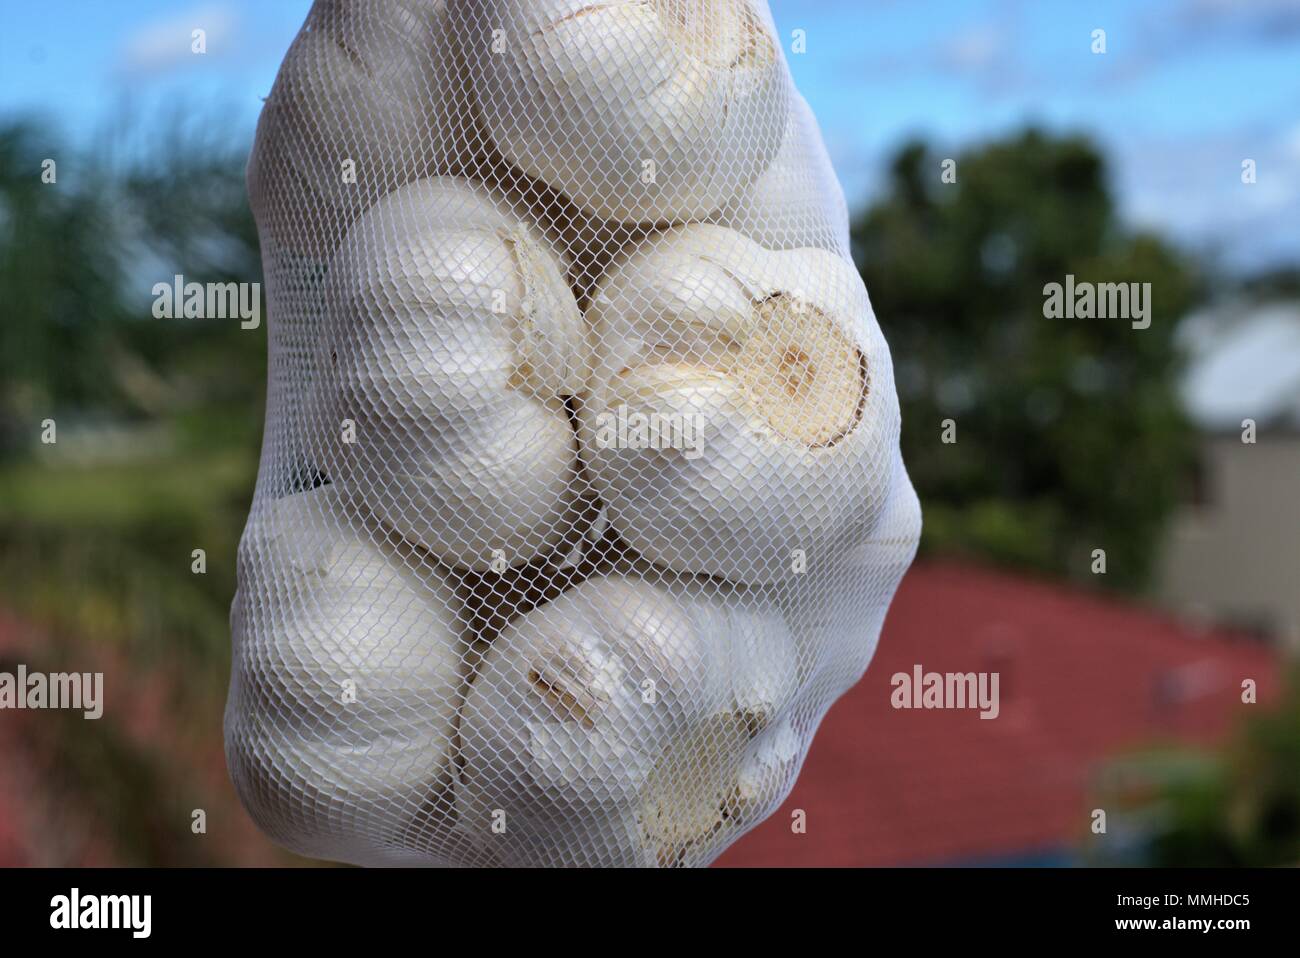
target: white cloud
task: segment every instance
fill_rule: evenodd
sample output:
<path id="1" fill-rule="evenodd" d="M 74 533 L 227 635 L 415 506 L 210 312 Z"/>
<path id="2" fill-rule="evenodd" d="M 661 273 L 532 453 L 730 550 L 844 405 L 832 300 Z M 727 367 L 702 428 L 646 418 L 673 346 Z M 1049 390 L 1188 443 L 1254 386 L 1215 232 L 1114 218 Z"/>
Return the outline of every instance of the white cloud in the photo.
<path id="1" fill-rule="evenodd" d="M 1134 222 L 1172 232 L 1178 240 L 1217 251 L 1232 265 L 1251 271 L 1276 262 L 1300 260 L 1300 236 L 1292 226 L 1300 217 L 1300 179 L 1289 173 L 1300 137 L 1300 129 L 1273 136 L 1256 130 L 1236 130 L 1205 136 L 1116 138 L 1111 142 L 1125 215 Z M 1257 182 L 1248 185 L 1241 181 L 1241 162 L 1248 158 L 1257 162 Z"/>
<path id="2" fill-rule="evenodd" d="M 1209 428 L 1229 428 L 1240 425 L 1244 418 L 1268 418 L 1300 412 L 1300 311 L 1294 303 L 1279 303 L 1263 306 L 1232 304 L 1193 315 L 1181 335 L 1192 351 L 1193 359 L 1182 388 L 1187 409 L 1202 426 Z"/>
<path id="3" fill-rule="evenodd" d="M 206 35 L 206 56 L 219 56 L 226 48 L 226 42 L 235 32 L 237 17 L 231 6 L 224 3 L 202 5 L 169 17 L 144 23 L 124 40 L 119 59 L 119 71 L 132 76 L 163 74 L 194 62 L 199 56 L 192 51 L 194 29 L 202 29 Z"/>
<path id="4" fill-rule="evenodd" d="M 1221 37 L 1224 30 L 1263 39 L 1280 40 L 1300 35 L 1300 5 L 1294 0 L 1191 0 L 1181 0 L 1171 19 L 1185 30 L 1201 32 Z"/>
<path id="5" fill-rule="evenodd" d="M 982 71 L 994 66 L 1007 55 L 1007 38 L 1004 32 L 991 24 L 983 24 L 962 31 L 949 38 L 940 48 L 938 57 L 940 64 L 959 71 Z"/>
<path id="6" fill-rule="evenodd" d="M 1300 163 L 1300 124 L 1296 124 L 1285 137 L 1284 146 L 1285 153 L 1296 163 Z"/>

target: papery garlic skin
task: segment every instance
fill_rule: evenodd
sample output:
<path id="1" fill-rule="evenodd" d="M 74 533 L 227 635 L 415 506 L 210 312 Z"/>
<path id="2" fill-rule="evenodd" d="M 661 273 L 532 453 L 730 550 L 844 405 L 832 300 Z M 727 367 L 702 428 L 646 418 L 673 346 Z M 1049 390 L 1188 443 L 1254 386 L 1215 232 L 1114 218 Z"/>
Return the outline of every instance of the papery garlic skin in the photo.
<path id="1" fill-rule="evenodd" d="M 585 581 L 557 599 L 518 618 L 495 639 L 468 692 L 460 719 L 461 768 L 456 797 L 461 827 L 479 835 L 509 865 L 675 865 L 716 855 L 715 843 L 733 840 L 742 821 L 732 813 L 748 744 L 788 702 L 795 676 L 792 637 L 773 606 L 760 599 L 680 594 L 640 580 L 611 576 Z M 492 834 L 493 818 L 504 816 L 505 832 Z"/>
<path id="2" fill-rule="evenodd" d="M 793 93 L 789 122 L 780 150 L 762 176 L 736 199 L 728 203 L 707 222 L 733 229 L 768 249 L 777 250 L 820 248 L 845 256 L 850 254 L 849 223 L 846 200 L 828 156 L 815 118 L 802 94 Z"/>
<path id="3" fill-rule="evenodd" d="M 660 223 L 702 218 L 756 180 L 778 151 L 787 121 L 789 82 L 771 30 L 747 0 L 487 0 L 466 9 L 467 59 L 481 121 L 496 148 L 516 167 L 558 189 L 593 216 L 613 221 Z"/>
<path id="4" fill-rule="evenodd" d="M 864 569 L 874 569 L 880 581 L 892 583 L 896 587 L 915 557 L 919 546 L 922 523 L 922 511 L 921 504 L 900 453 L 896 452 L 893 457 L 893 478 L 890 486 L 891 494 L 879 522 L 865 539 L 851 550 L 848 558 L 850 562 Z M 881 604 L 887 605 L 892 598 L 892 592 L 882 597 Z"/>
<path id="5" fill-rule="evenodd" d="M 574 527 L 576 448 L 562 397 L 576 390 L 583 366 L 582 319 L 563 277 L 564 269 L 539 231 L 501 210 L 487 190 L 460 179 L 441 177 L 413 183 L 382 199 L 355 224 L 331 265 L 327 296 L 329 321 L 319 356 L 328 411 L 322 423 L 325 471 L 353 502 L 360 503 L 386 525 L 448 564 L 477 571 L 520 564 L 557 545 Z"/>
<path id="6" fill-rule="evenodd" d="M 269 502 L 251 517 L 240 546 L 240 585 L 231 614 L 235 653 L 226 719 L 227 759 L 240 799 L 259 826 L 280 843 L 301 854 L 363 864 L 381 864 L 405 860 L 401 831 L 427 802 L 450 784 L 451 743 L 464 675 L 465 629 L 454 590 L 429 566 L 414 570 L 389 547 L 375 544 L 369 531 L 347 520 L 335 490 L 327 486 Z M 450 800 L 444 796 L 441 814 L 450 813 Z"/>
<path id="7" fill-rule="evenodd" d="M 507 864 L 632 866 L 645 863 L 631 813 L 660 752 L 700 721 L 707 712 L 710 680 L 716 680 L 719 662 L 674 601 L 659 589 L 633 580 L 593 579 L 519 618 L 496 637 L 468 692 L 460 717 L 461 769 L 456 799 L 463 827 L 489 834 L 494 811 L 501 810 L 505 820 L 501 855 Z"/>
<path id="8" fill-rule="evenodd" d="M 801 649 L 807 650 L 801 661 L 803 684 L 825 689 L 827 706 L 851 687 L 863 676 L 876 650 L 883 623 L 895 593 L 918 550 L 922 525 L 922 506 L 899 452 L 895 450 L 892 457 L 890 491 L 879 521 L 868 534 L 828 561 L 820 578 L 782 596 L 781 605 L 788 621 L 795 623 Z M 836 583 L 855 583 L 854 590 L 837 589 Z"/>
<path id="9" fill-rule="evenodd" d="M 774 605 L 755 595 L 742 597 L 722 588 L 692 588 L 675 596 L 704 640 L 720 646 L 725 658 L 721 674 L 724 688 L 722 705 L 711 705 L 704 719 L 673 744 L 655 765 L 636 812 L 642 846 L 660 868 L 710 861 L 792 788 L 802 750 L 786 755 L 778 768 L 773 767 L 773 742 L 783 750 L 791 730 L 788 717 L 798 685 L 797 646 L 785 620 Z"/>
<path id="10" fill-rule="evenodd" d="M 287 52 L 274 85 L 263 106 L 247 174 L 250 202 L 267 245 L 323 260 L 339 245 L 348 226 L 378 198 L 406 183 L 439 172 L 448 172 L 465 161 L 469 110 L 457 90 L 461 82 L 444 0 L 316 0 L 304 27 Z"/>
<path id="11" fill-rule="evenodd" d="M 869 534 L 888 495 L 900 427 L 890 357 L 860 279 L 851 264 L 824 250 L 769 251 L 722 226 L 694 225 L 662 231 L 616 262 L 605 274 L 587 310 L 592 368 L 578 414 L 583 465 L 619 534 L 646 559 L 669 569 L 751 583 L 781 582 L 817 566 Z M 622 417 L 628 421 L 694 424 L 691 448 L 612 428 Z"/>
<path id="12" fill-rule="evenodd" d="M 805 753 L 805 741 L 788 719 L 771 727 L 758 738 L 743 762 L 736 786 L 735 803 L 741 811 L 760 821 L 773 811 L 790 793 Z"/>

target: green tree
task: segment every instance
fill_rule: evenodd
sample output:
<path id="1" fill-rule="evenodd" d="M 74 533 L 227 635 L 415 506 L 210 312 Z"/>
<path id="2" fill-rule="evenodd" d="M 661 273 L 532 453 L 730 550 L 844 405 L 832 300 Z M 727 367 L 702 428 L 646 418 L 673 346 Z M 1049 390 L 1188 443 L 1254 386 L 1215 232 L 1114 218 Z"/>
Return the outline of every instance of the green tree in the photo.
<path id="1" fill-rule="evenodd" d="M 235 587 L 235 552 L 252 494 L 264 407 L 266 360 L 265 326 L 247 331 L 235 320 L 154 318 L 152 287 L 181 275 L 194 282 L 261 282 L 260 256 L 242 179 L 248 143 L 228 136 L 231 125 L 198 110 L 179 110 L 176 125 L 115 123 L 123 137 L 72 150 L 36 122 L 0 123 L 0 287 L 5 305 L 0 330 L 0 611 L 40 636 L 26 662 L 62 669 L 68 663 L 110 663 L 114 705 L 101 720 L 27 723 L 16 735 L 17 749 L 35 777 L 33 805 L 51 813 L 34 838 L 51 864 L 78 864 L 79 842 L 61 839 L 60 821 L 96 837 L 101 853 L 122 864 L 216 864 L 235 861 L 238 852 L 225 842 L 197 842 L 187 829 L 190 809 L 201 807 L 228 824 L 239 814 L 221 765 L 220 719 L 229 672 L 229 603 Z M 57 420 L 57 444 L 39 444 L 42 418 Z M 143 723 L 158 722 L 151 709 L 166 717 L 166 732 L 139 733 Z M 43 159 L 57 161 L 57 182 L 41 182 Z M 206 573 L 192 572 L 193 549 L 206 554 Z"/>
<path id="2" fill-rule="evenodd" d="M 1128 848 L 1110 848 L 1107 843 L 1090 840 L 1084 845 L 1085 859 L 1096 865 L 1137 864 L 1164 867 L 1264 867 L 1300 865 L 1300 670 L 1292 669 L 1276 706 L 1249 706 L 1266 710 L 1244 722 L 1221 748 L 1210 752 L 1180 749 L 1139 752 L 1114 760 L 1101 773 L 1094 801 L 1116 811 L 1115 823 L 1132 837 Z"/>
<path id="3" fill-rule="evenodd" d="M 211 447 L 214 430 L 244 444 L 257 442 L 265 368 L 264 328 L 252 334 L 231 324 L 204 320 L 157 321 L 151 313 L 153 283 L 171 281 L 176 272 L 201 282 L 261 282 L 257 235 L 244 191 L 243 169 L 248 146 L 214 140 L 221 125 L 191 121 L 176 120 L 164 144 L 99 144 L 91 150 L 69 150 L 42 126 L 27 120 L 0 124 L 0 289 L 4 291 L 5 319 L 0 325 L 0 458 L 21 456 L 32 449 L 44 418 L 54 417 L 60 425 L 83 420 L 125 422 L 163 421 Z M 46 175 L 46 161 L 54 161 L 53 177 Z"/>
<path id="4" fill-rule="evenodd" d="M 956 156 L 955 182 L 944 182 L 944 158 L 918 142 L 905 145 L 892 160 L 885 196 L 853 223 L 854 254 L 891 347 L 903 411 L 903 452 L 925 508 L 923 548 L 976 555 L 1009 564 L 1088 577 L 1093 549 L 1106 550 L 1107 581 L 1126 588 L 1140 587 L 1148 576 L 1161 528 L 1179 498 L 1190 449 L 1190 430 L 1175 396 L 1180 361 L 1173 341 L 1176 324 L 1198 297 L 1197 285 L 1179 255 L 1156 236 L 1126 230 L 1117 217 L 1103 158 L 1088 141 L 1075 137 L 1057 138 L 1033 130 Z M 1050 319 L 1044 317 L 1045 284 L 1065 282 L 1068 274 L 1078 282 L 1151 283 L 1151 326 L 1135 330 L 1126 319 Z M 941 442 L 942 422 L 956 422 L 956 443 Z"/>
<path id="5" fill-rule="evenodd" d="M 7 315 L 0 328 L 0 599 L 26 617 L 76 633 L 105 628 L 139 647 L 176 643 L 210 661 L 225 656 L 227 608 L 234 586 L 233 554 L 251 493 L 262 422 L 266 370 L 265 327 L 245 331 L 236 320 L 154 318 L 152 287 L 180 275 L 197 282 L 261 282 L 260 254 L 242 179 L 248 144 L 216 140 L 223 125 L 183 111 L 150 139 L 97 142 L 91 149 L 70 150 L 33 121 L 0 125 L 0 275 Z M 45 417 L 57 421 L 58 445 L 44 448 L 36 441 Z M 206 576 L 190 574 L 190 554 L 204 547 L 210 564 Z M 48 157 L 57 162 L 57 180 L 44 183 L 41 164 Z"/>
<path id="6" fill-rule="evenodd" d="M 0 285 L 4 298 L 4 320 L 0 324 L 0 454 L 37 435 L 40 421 L 64 405 L 104 402 L 114 325 L 124 316 L 114 244 L 104 240 L 112 231 L 111 211 L 105 197 L 76 185 L 81 168 L 76 160 L 65 155 L 49 134 L 32 124 L 14 123 L 0 128 Z"/>

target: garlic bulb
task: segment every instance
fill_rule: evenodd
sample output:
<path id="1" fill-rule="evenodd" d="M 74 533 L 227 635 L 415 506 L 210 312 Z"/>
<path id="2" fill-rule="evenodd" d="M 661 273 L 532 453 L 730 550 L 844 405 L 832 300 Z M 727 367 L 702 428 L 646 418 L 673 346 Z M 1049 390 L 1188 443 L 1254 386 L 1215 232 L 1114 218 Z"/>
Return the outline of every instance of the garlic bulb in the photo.
<path id="1" fill-rule="evenodd" d="M 679 739 L 655 765 L 637 811 L 643 848 L 653 850 L 655 863 L 663 868 L 709 861 L 767 811 L 792 786 L 801 752 L 788 753 L 789 720 L 781 717 L 790 710 L 797 686 L 798 662 L 795 643 L 782 616 L 763 599 L 742 600 L 721 590 L 678 597 L 704 641 L 722 644 L 725 656 L 722 672 L 725 690 L 723 705 L 711 707 L 704 720 Z"/>
<path id="2" fill-rule="evenodd" d="M 847 204 L 825 148 L 815 119 L 805 99 L 798 92 L 792 95 L 790 118 L 780 151 L 760 178 L 735 200 L 725 205 L 709 222 L 733 229 L 768 249 L 779 250 L 816 247 L 847 257 L 850 248 Z"/>
<path id="3" fill-rule="evenodd" d="M 910 481 L 900 453 L 893 452 L 890 493 L 872 529 L 828 563 L 821 578 L 809 588 L 791 591 L 782 597 L 781 606 L 788 620 L 796 623 L 800 647 L 809 650 L 801 677 L 808 684 L 830 689 L 836 698 L 860 679 L 874 656 L 884 619 L 897 588 L 918 549 L 922 520 L 920 501 Z M 855 583 L 854 588 L 840 588 L 839 583 Z"/>
<path id="4" fill-rule="evenodd" d="M 624 222 L 668 222 L 704 217 L 759 177 L 778 150 L 787 120 L 789 81 L 771 31 L 747 0 L 488 0 L 471 8 L 466 24 L 468 65 L 483 126 L 499 151 L 520 169 L 559 190 L 596 217 Z"/>
<path id="5" fill-rule="evenodd" d="M 291 45 L 262 111 L 247 176 L 250 201 L 260 226 L 276 247 L 322 259 L 337 247 L 350 223 L 378 198 L 411 180 L 452 169 L 462 159 L 469 112 L 456 91 L 462 81 L 443 0 L 316 0 L 304 27 Z"/>
<path id="6" fill-rule="evenodd" d="M 366 530 L 347 521 L 335 490 L 328 486 L 273 501 L 251 518 L 240 546 L 240 585 L 231 614 L 236 650 L 227 720 L 228 760 L 240 797 L 256 822 L 277 840 L 301 854 L 373 864 L 401 857 L 401 829 L 450 779 L 450 749 L 463 678 L 464 626 L 454 591 L 427 567 L 418 575 L 390 550 L 375 544 Z M 442 814 L 450 813 L 450 799 L 443 795 Z"/>
<path id="7" fill-rule="evenodd" d="M 784 720 L 763 733 L 756 741 L 742 766 L 736 788 L 736 805 L 760 821 L 785 799 L 793 786 L 804 752 L 805 742 L 789 720 Z"/>
<path id="8" fill-rule="evenodd" d="M 564 268 L 535 229 L 501 211 L 486 191 L 466 181 L 443 177 L 413 183 L 383 198 L 355 224 L 331 265 L 327 298 L 330 316 L 319 360 L 324 371 L 319 387 L 330 399 L 324 421 L 326 472 L 349 496 L 403 536 L 450 564 L 479 571 L 522 563 L 558 544 L 574 525 L 576 448 L 562 398 L 578 388 L 582 366 L 582 318 L 563 278 Z"/>
<path id="9" fill-rule="evenodd" d="M 462 768 L 456 794 L 461 826 L 494 843 L 506 864 L 667 865 L 705 859 L 738 834 L 742 820 L 736 796 L 750 743 L 787 704 L 795 676 L 793 641 L 778 613 L 765 600 L 712 594 L 680 596 L 647 582 L 613 576 L 588 580 L 557 599 L 516 619 L 495 639 L 467 695 L 460 722 Z"/>
<path id="10" fill-rule="evenodd" d="M 659 233 L 610 267 L 587 309 L 592 369 L 578 415 L 583 463 L 616 531 L 647 559 L 676 571 L 706 574 L 740 582 L 773 582 L 816 568 L 869 533 L 888 494 L 900 422 L 890 359 L 861 282 L 853 266 L 825 250 L 768 251 L 730 229 L 693 224 Z"/>
<path id="11" fill-rule="evenodd" d="M 895 452 L 893 459 L 893 478 L 890 485 L 891 494 L 882 511 L 880 521 L 862 541 L 850 551 L 849 558 L 852 563 L 866 569 L 881 570 L 876 574 L 882 581 L 890 583 L 895 588 L 914 559 L 919 545 L 922 522 L 922 512 L 919 498 L 909 478 L 901 453 Z M 892 588 L 890 593 L 879 598 L 880 604 L 887 605 L 892 598 Z"/>

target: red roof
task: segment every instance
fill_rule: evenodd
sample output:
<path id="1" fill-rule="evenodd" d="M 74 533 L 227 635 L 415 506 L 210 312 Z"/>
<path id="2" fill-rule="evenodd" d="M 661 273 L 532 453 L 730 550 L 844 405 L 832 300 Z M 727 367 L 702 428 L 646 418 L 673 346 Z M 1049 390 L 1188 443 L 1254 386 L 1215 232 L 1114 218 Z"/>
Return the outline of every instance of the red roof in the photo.
<path id="1" fill-rule="evenodd" d="M 1162 742 L 1217 743 L 1249 709 L 1265 706 L 1279 686 L 1278 658 L 1262 646 L 1222 633 L 1199 632 L 1153 612 L 1099 594 L 993 571 L 946 563 L 918 565 L 908 574 L 891 608 L 876 657 L 863 680 L 833 707 L 820 727 L 797 785 L 783 807 L 721 857 L 719 866 L 845 866 L 947 863 L 1019 855 L 1074 845 L 1088 830 L 1088 787 L 1100 762 L 1129 747 Z M 977 711 L 893 709 L 891 676 L 919 664 L 928 672 L 1000 672 L 1001 713 L 995 720 L 981 720 Z M 1250 677 L 1258 682 L 1260 706 L 1241 704 L 1241 681 Z M 806 811 L 806 834 L 791 833 L 791 812 Z"/>
<path id="2" fill-rule="evenodd" d="M 159 794 L 202 796 L 217 851 L 205 858 L 194 854 L 188 819 L 160 827 L 157 842 L 170 842 L 171 860 L 253 865 L 290 863 L 290 859 L 260 834 L 238 803 L 226 772 L 221 735 L 221 700 L 205 703 L 208 720 L 196 733 L 169 719 L 169 703 L 182 683 L 172 669 L 142 666 L 107 648 L 83 643 L 74 657 L 77 670 L 105 672 L 108 695 L 104 717 L 71 731 L 89 737 L 112 736 L 139 759 L 169 773 L 158 782 Z M 69 791 L 61 766 L 65 760 L 59 737 L 70 732 L 45 713 L 27 710 L 4 710 L 0 712 L 0 867 L 45 866 L 100 867 L 133 863 L 123 855 L 149 855 L 150 847 L 119 844 L 123 823 L 138 825 L 148 814 L 113 801 L 114 788 Z M 37 627 L 8 617 L 0 610 L 0 668 L 10 669 L 20 662 L 37 671 L 66 659 Z M 139 828 L 128 829 L 130 842 L 138 842 Z"/>
<path id="3" fill-rule="evenodd" d="M 5 771 L 0 777 L 0 866 L 12 867 L 30 864 L 25 834 L 25 784 L 22 780 L 26 769 L 20 765 L 18 724 L 25 718 L 21 713 L 0 712 L 0 756 L 4 757 Z M 13 654 L 16 630 L 9 620 L 0 614 L 0 663 L 7 661 Z"/>

